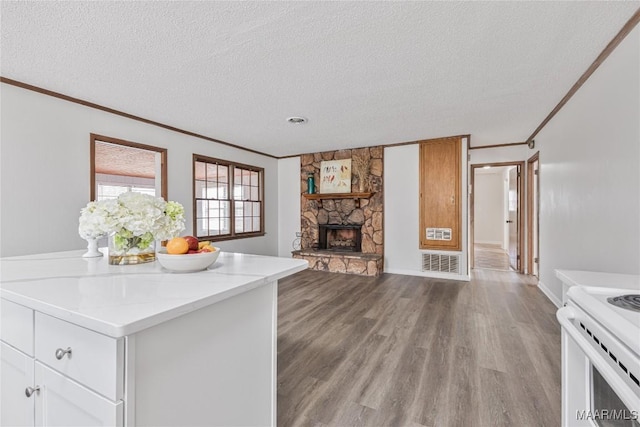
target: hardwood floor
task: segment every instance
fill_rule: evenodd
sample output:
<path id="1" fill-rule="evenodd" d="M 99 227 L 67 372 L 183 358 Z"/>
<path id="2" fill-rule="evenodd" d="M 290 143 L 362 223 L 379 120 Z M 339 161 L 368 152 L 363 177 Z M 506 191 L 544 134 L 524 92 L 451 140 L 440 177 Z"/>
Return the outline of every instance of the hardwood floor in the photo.
<path id="1" fill-rule="evenodd" d="M 560 426 L 560 329 L 555 319 L 555 306 L 534 286 L 527 284 L 527 277 L 511 272 L 475 270 L 470 283 L 388 274 L 373 278 L 307 270 L 282 280 L 279 287 L 278 380 L 278 426 L 540 426 Z"/>
<path id="2" fill-rule="evenodd" d="M 508 254 L 502 249 L 500 245 L 492 244 L 484 244 L 476 243 L 474 246 L 474 264 L 475 268 L 493 269 L 500 270 L 504 270 L 508 271 L 512 270 L 510 266 Z"/>

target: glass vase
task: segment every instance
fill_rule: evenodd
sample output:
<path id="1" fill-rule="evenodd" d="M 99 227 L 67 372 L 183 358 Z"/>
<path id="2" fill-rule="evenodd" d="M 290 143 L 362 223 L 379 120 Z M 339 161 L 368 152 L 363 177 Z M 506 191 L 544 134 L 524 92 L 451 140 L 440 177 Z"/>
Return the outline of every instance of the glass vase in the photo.
<path id="1" fill-rule="evenodd" d="M 122 230 L 118 232 L 110 234 L 108 239 L 109 253 L 109 264 L 114 265 L 131 265 L 145 263 L 155 261 L 156 257 L 155 250 L 155 240 L 150 232 L 142 236 L 134 236 L 129 230 Z"/>

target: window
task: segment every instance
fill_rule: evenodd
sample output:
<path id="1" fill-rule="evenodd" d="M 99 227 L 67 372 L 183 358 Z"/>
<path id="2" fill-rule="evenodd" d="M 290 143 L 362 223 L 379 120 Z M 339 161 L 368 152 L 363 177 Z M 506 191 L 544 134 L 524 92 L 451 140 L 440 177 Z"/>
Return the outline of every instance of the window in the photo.
<path id="1" fill-rule="evenodd" d="M 263 169 L 198 155 L 194 155 L 194 224 L 195 236 L 202 239 L 219 240 L 259 236 L 264 235 L 263 194 Z"/>
<path id="2" fill-rule="evenodd" d="M 167 149 L 155 147 L 95 134 L 90 134 L 91 165 L 91 189 L 90 200 L 99 200 L 117 198 L 122 192 L 133 191 L 158 196 L 167 199 Z"/>

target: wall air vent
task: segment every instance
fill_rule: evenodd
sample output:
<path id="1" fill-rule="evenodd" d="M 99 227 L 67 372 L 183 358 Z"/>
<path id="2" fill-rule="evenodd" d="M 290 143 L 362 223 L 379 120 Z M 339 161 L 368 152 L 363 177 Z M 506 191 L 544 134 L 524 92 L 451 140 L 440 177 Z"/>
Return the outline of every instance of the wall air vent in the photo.
<path id="1" fill-rule="evenodd" d="M 455 273 L 459 274 L 459 255 L 451 255 L 427 253 L 422 253 L 422 271 L 442 272 L 449 273 Z"/>

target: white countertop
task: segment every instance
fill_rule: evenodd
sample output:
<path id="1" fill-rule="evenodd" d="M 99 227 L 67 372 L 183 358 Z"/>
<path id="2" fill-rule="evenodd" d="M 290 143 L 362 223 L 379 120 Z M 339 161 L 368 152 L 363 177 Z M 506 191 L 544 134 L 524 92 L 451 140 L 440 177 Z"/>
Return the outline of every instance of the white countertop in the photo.
<path id="1" fill-rule="evenodd" d="M 566 305 L 568 298 L 567 293 L 570 288 L 574 286 L 580 286 L 606 288 L 616 288 L 640 290 L 640 275 L 633 275 L 614 273 L 558 269 L 555 270 L 557 278 L 561 280 L 563 284 L 562 295 L 562 303 Z"/>
<path id="2" fill-rule="evenodd" d="M 565 284 L 569 286 L 580 286 L 601 287 L 612 288 L 635 289 L 640 289 L 640 275 L 632 275 L 613 273 L 585 271 L 571 270 L 556 270 L 556 276 Z"/>
<path id="3" fill-rule="evenodd" d="M 222 252 L 215 263 L 206 270 L 195 273 L 170 273 L 163 269 L 157 261 L 140 265 L 114 266 L 108 264 L 107 257 L 85 259 L 80 256 L 85 252 L 81 250 L 0 259 L 0 297 L 115 338 L 131 334 L 287 276 L 307 268 L 307 261 L 296 259 Z"/>

